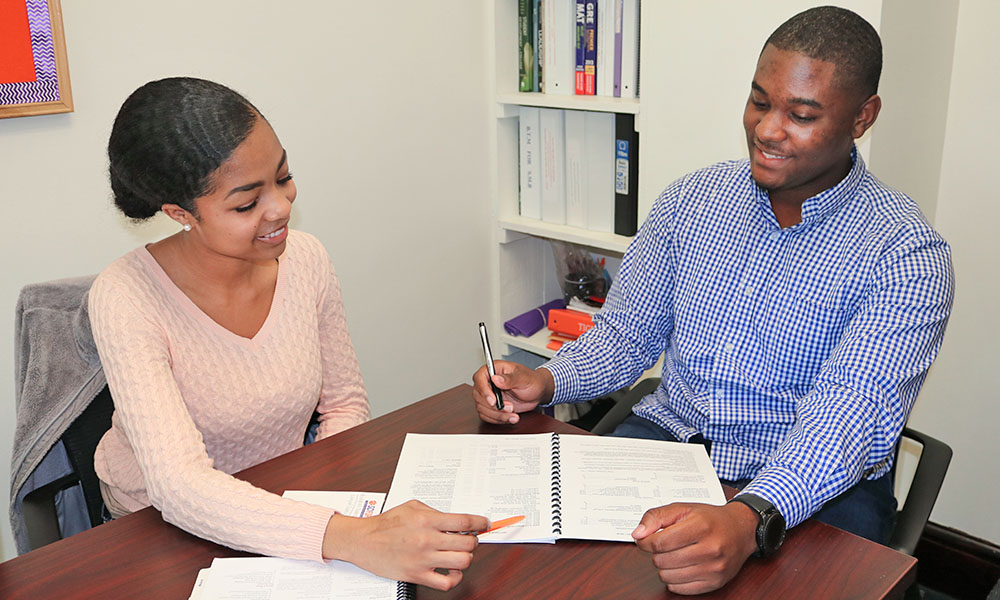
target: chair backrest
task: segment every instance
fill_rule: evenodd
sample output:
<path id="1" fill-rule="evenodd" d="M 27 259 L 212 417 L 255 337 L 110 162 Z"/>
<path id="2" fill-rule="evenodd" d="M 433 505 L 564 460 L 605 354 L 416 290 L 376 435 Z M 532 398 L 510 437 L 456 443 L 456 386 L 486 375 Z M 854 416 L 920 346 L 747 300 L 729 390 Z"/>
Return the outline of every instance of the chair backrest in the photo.
<path id="1" fill-rule="evenodd" d="M 84 411 L 66 430 L 62 438 L 68 457 L 81 484 L 92 527 L 103 523 L 103 498 L 101 494 L 99 480 L 96 474 L 94 464 L 94 456 L 98 443 L 111 426 L 111 419 L 114 408 L 109 389 L 106 385 Z"/>
<path id="2" fill-rule="evenodd" d="M 923 447 L 904 503 L 898 513 L 895 525 L 888 545 L 898 551 L 913 555 L 941 488 L 953 453 L 948 445 L 932 437 L 907 427 L 903 431 L 901 437 L 915 441 Z M 897 444 L 897 460 L 899 448 Z"/>
<path id="3" fill-rule="evenodd" d="M 612 408 L 605 414 L 591 430 L 593 434 L 602 435 L 610 433 L 631 413 L 631 408 L 643 398 L 654 391 L 660 383 L 660 378 L 648 378 L 637 382 L 634 386 L 623 393 Z"/>
<path id="4" fill-rule="evenodd" d="M 110 428 L 113 404 L 109 390 L 106 385 L 64 432 L 61 439 L 73 472 L 36 489 L 24 496 L 22 504 L 24 518 L 30 549 L 36 549 L 66 536 L 60 527 L 56 498 L 58 494 L 76 485 L 80 485 L 86 508 L 86 517 L 92 528 L 103 523 L 103 499 L 94 466 L 94 454 L 99 441 Z M 73 520 L 79 530 L 87 527 L 82 524 L 83 514 Z"/>

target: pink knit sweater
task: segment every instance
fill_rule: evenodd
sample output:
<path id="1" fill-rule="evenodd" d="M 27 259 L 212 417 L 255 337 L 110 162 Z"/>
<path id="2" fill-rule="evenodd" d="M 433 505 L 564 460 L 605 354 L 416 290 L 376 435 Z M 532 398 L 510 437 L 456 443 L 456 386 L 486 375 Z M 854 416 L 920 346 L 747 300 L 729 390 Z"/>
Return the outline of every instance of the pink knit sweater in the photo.
<path id="1" fill-rule="evenodd" d="M 115 405 L 111 428 L 102 439 L 95 454 L 96 473 L 108 488 L 113 502 L 133 511 L 151 504 L 161 511 L 164 519 L 193 534 L 233 548 L 280 557 L 322 560 L 322 540 L 332 511 L 277 496 L 228 475 L 302 446 L 304 433 L 314 409 L 321 413 L 320 439 L 368 420 L 367 396 L 347 328 L 338 281 L 324 247 L 312 236 L 291 230 L 282 254 L 271 309 L 260 331 L 251 339 L 241 337 L 220 326 L 199 309 L 169 278 L 146 248 L 139 248 L 112 263 L 95 281 L 89 299 L 93 332 Z"/>

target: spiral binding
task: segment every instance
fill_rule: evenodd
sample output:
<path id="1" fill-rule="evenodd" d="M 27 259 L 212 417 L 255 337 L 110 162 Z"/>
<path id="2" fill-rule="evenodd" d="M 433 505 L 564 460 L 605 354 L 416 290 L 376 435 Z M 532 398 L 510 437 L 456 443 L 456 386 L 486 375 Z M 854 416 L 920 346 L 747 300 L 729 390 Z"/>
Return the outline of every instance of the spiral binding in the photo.
<path id="1" fill-rule="evenodd" d="M 397 600 L 413 600 L 415 597 L 415 587 L 413 584 L 402 581 L 397 581 L 397 592 L 396 596 Z"/>
<path id="2" fill-rule="evenodd" d="M 560 455 L 560 441 L 559 434 L 553 432 L 551 446 L 551 493 L 552 515 L 552 527 L 554 535 L 561 535 L 561 478 Z"/>

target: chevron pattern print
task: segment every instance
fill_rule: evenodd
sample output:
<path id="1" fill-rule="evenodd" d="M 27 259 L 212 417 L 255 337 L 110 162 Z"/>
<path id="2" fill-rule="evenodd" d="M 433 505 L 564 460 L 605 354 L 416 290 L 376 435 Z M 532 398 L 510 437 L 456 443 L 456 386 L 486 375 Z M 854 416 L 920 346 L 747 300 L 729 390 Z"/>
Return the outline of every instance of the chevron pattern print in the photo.
<path id="1" fill-rule="evenodd" d="M 60 100 L 60 94 L 51 25 L 47 0 L 26 0 L 32 48 L 36 73 L 36 81 L 0 84 L 0 105 L 6 105 L 48 102 L 56 102 Z"/>

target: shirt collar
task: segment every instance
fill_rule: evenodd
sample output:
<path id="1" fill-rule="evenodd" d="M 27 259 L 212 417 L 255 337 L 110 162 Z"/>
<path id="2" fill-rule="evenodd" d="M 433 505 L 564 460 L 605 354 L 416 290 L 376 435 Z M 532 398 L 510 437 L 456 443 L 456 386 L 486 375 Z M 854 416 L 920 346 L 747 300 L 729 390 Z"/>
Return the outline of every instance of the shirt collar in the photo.
<path id="1" fill-rule="evenodd" d="M 858 153 L 856 145 L 851 150 L 852 169 L 839 183 L 804 201 L 801 212 L 801 224 L 807 224 L 817 222 L 828 216 L 836 213 L 850 200 L 861 183 L 866 169 L 862 156 Z M 751 178 L 755 196 L 758 202 L 772 214 L 768 192 L 757 185 Z"/>

